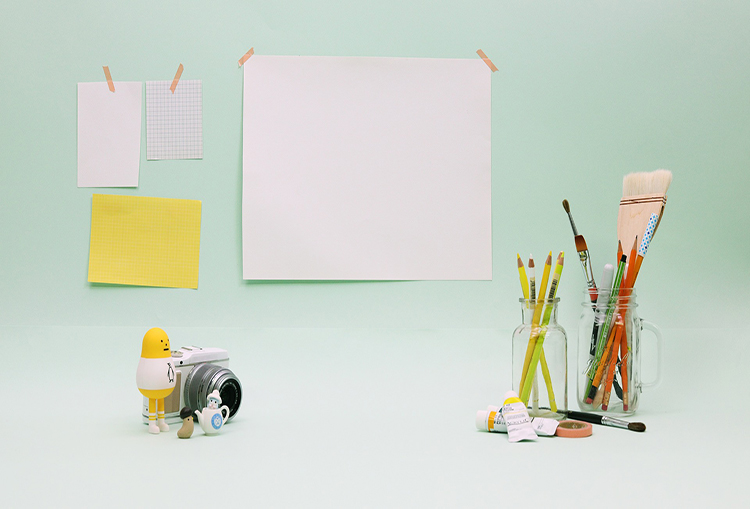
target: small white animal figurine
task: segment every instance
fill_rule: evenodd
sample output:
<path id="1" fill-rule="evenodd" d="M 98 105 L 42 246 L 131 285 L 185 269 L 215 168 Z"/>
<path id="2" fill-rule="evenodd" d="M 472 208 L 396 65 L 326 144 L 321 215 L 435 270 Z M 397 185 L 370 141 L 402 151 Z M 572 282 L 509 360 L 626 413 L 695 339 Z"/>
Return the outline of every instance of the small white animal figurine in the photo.
<path id="1" fill-rule="evenodd" d="M 207 406 L 201 412 L 195 411 L 199 423 L 205 434 L 210 435 L 217 434 L 229 417 L 230 409 L 225 405 L 219 407 L 222 401 L 220 396 L 218 390 L 214 390 L 207 398 Z"/>

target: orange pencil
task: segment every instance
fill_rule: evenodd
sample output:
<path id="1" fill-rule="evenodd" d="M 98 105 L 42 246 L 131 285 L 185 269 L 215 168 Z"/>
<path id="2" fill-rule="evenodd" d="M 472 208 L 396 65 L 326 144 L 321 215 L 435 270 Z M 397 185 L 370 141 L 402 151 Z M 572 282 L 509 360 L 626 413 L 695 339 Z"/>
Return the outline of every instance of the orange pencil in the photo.
<path id="1" fill-rule="evenodd" d="M 635 274 L 634 281 L 637 276 L 640 270 L 640 268 L 644 258 L 642 254 L 638 254 L 636 259 L 635 270 Z"/>
<path id="2" fill-rule="evenodd" d="M 609 360 L 608 372 L 605 387 L 602 404 L 602 410 L 607 410 L 609 401 L 610 400 L 611 390 L 614 378 L 614 374 L 617 363 L 618 346 L 621 342 L 622 334 L 623 330 L 622 323 L 619 320 L 615 328 L 616 330 L 614 342 L 612 348 L 612 354 Z"/>
<path id="3" fill-rule="evenodd" d="M 602 361 L 600 362 L 592 382 L 592 387 L 599 387 L 603 377 L 605 368 L 609 365 L 610 354 L 616 355 L 612 348 L 616 334 L 616 330 L 620 328 L 617 325 L 611 329 L 609 335 L 602 357 Z M 594 399 L 590 397 L 587 403 L 591 403 Z"/>
<path id="4" fill-rule="evenodd" d="M 623 254 L 623 250 L 622 245 L 620 241 L 618 241 L 617 260 L 619 261 L 621 258 Z M 619 283 L 620 283 L 620 287 L 622 287 L 625 277 L 626 272 L 623 272 L 623 277 Z"/>
<path id="5" fill-rule="evenodd" d="M 624 286 L 622 287 L 621 288 L 621 294 L 623 294 L 628 297 L 632 289 L 631 283 L 635 283 L 634 282 L 637 269 L 636 257 L 638 236 L 636 236 L 628 259 L 630 262 L 627 271 L 627 275 L 624 279 Z M 625 292 L 623 292 L 623 287 L 625 288 Z"/>
<path id="6" fill-rule="evenodd" d="M 638 238 L 636 235 L 631 251 L 629 260 L 634 261 L 629 264 L 626 276 L 620 291 L 621 305 L 628 307 L 629 297 L 632 292 L 640 265 L 636 259 L 636 255 Z M 622 330 L 622 337 L 619 344 L 620 366 L 620 374 L 622 382 L 623 410 L 627 412 L 628 404 L 627 358 L 628 347 L 627 342 L 627 332 L 623 321 Z"/>
<path id="7" fill-rule="evenodd" d="M 627 367 L 628 355 L 627 334 L 623 325 L 623 332 L 620 343 L 620 372 L 622 384 L 623 400 L 623 411 L 628 411 L 628 374 Z"/>

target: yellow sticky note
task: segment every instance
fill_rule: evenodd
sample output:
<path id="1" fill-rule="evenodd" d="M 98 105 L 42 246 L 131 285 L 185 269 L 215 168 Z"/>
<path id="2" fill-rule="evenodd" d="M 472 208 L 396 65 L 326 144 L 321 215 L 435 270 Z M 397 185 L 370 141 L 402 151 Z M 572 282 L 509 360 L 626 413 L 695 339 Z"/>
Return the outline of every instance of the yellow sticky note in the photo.
<path id="1" fill-rule="evenodd" d="M 194 288 L 198 286 L 201 210 L 201 201 L 194 200 L 95 194 L 93 196 L 88 282 L 144 286 Z"/>

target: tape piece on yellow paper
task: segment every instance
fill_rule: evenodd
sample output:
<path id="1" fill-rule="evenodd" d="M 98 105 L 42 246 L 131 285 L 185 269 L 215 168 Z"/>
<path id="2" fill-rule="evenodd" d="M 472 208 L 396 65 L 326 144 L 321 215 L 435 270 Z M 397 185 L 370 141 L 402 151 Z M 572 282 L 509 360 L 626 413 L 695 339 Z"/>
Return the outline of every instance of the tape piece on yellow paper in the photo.
<path id="1" fill-rule="evenodd" d="M 201 201 L 196 200 L 93 194 L 88 282 L 161 287 L 198 288 L 200 239 Z"/>

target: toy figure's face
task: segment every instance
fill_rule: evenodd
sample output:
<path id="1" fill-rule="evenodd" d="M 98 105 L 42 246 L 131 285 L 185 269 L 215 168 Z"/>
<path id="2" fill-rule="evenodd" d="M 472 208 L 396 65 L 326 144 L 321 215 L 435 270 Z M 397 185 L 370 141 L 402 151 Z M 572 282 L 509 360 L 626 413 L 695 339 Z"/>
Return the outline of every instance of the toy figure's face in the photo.
<path id="1" fill-rule="evenodd" d="M 208 404 L 208 408 L 214 409 L 218 408 L 218 404 L 217 400 L 213 399 L 209 399 Z"/>
<path id="2" fill-rule="evenodd" d="M 169 339 L 166 333 L 161 328 L 151 328 L 145 335 L 143 339 L 141 357 L 148 358 L 165 358 L 171 356 L 171 351 Z"/>

